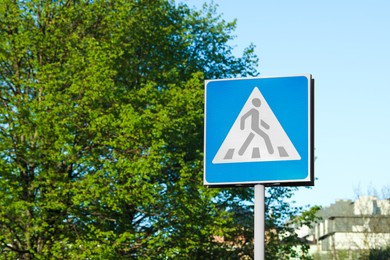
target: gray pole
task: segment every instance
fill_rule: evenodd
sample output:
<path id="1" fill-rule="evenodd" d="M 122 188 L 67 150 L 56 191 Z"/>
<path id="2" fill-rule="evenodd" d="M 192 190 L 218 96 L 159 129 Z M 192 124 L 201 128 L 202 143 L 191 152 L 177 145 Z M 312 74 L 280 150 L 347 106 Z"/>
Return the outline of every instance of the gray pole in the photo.
<path id="1" fill-rule="evenodd" d="M 254 260 L 264 260 L 265 258 L 264 236 L 265 232 L 265 214 L 264 210 L 265 204 L 265 190 L 264 185 L 257 184 L 254 188 L 255 188 L 254 214 Z"/>

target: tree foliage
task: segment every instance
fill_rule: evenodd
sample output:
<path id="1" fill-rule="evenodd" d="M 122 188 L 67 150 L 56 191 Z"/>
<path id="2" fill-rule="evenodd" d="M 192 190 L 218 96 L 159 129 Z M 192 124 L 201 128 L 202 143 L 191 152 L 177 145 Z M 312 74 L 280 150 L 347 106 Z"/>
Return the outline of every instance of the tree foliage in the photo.
<path id="1" fill-rule="evenodd" d="M 226 211 L 211 200 L 218 194 L 218 190 L 207 190 L 202 187 L 202 165 L 203 79 L 253 73 L 256 60 L 251 46 L 240 59 L 234 57 L 228 44 L 235 23 L 227 23 L 215 14 L 214 8 L 197 11 L 166 1 L 13 1 L 3 0 L 0 7 L 1 55 L 1 132 L 0 239 L 3 255 L 22 258 L 83 258 L 97 256 L 104 258 L 153 257 L 158 258 L 201 254 L 212 250 L 212 235 L 223 232 L 230 219 Z"/>
<path id="2" fill-rule="evenodd" d="M 194 10 L 185 5 L 163 0 L 100 0 L 92 1 L 0 0 L 0 254 L 2 258 L 37 259 L 66 259 L 193 258 L 235 258 L 252 253 L 252 206 L 244 201 L 252 201 L 253 193 L 252 189 L 208 189 L 203 187 L 202 175 L 203 125 L 203 79 L 256 75 L 257 58 L 253 52 L 254 46 L 249 46 L 240 58 L 234 57 L 229 41 L 233 39 L 234 22 L 226 22 L 217 14 L 214 6 L 206 6 L 201 10 Z M 222 236 L 225 242 L 217 241 Z"/>
<path id="3" fill-rule="evenodd" d="M 265 203 L 265 212 L 266 210 L 265 223 L 266 228 L 265 235 L 265 255 L 266 259 L 312 259 L 312 257 L 309 253 L 309 244 L 302 240 L 295 231 L 301 227 L 305 226 L 311 228 L 319 219 L 316 214 L 320 208 L 319 206 L 314 206 L 309 209 L 305 207 L 294 206 L 294 201 L 291 200 L 294 193 L 298 188 L 296 187 L 276 187 L 272 188 L 268 188 Z"/>

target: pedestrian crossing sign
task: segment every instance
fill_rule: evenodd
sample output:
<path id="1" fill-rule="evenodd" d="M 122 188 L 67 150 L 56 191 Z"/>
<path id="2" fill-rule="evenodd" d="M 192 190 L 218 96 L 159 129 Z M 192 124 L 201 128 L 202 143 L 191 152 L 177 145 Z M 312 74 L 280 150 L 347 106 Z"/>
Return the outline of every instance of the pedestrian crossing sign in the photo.
<path id="1" fill-rule="evenodd" d="M 205 82 L 205 129 L 204 184 L 208 186 L 225 186 L 252 185 L 256 184 L 293 186 L 304 185 L 313 185 L 313 95 L 314 81 L 310 74 L 284 77 L 264 77 L 218 80 L 210 80 Z"/>

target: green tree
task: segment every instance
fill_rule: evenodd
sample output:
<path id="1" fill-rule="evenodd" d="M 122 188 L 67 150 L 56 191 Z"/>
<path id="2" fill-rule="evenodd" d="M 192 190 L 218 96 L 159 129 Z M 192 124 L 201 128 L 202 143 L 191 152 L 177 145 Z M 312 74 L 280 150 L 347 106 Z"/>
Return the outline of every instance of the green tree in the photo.
<path id="1" fill-rule="evenodd" d="M 388 248 L 384 248 L 374 249 L 370 250 L 369 255 L 369 260 L 388 260 L 390 257 L 390 247 L 386 247 Z"/>
<path id="2" fill-rule="evenodd" d="M 296 229 L 303 226 L 312 227 L 319 219 L 316 214 L 320 208 L 319 206 L 314 206 L 309 209 L 301 206 L 294 206 L 294 201 L 291 200 L 294 193 L 298 188 L 296 187 L 276 187 L 272 188 L 268 188 L 265 200 L 265 209 L 266 213 L 265 220 L 266 231 L 265 236 L 265 255 L 266 259 L 289 259 L 293 258 L 306 259 L 312 259 L 312 257 L 309 253 L 309 245 L 298 236 Z"/>
<path id="3" fill-rule="evenodd" d="M 90 1 L 0 0 L 0 259 L 72 259 L 187 258 L 198 259 L 235 258 L 252 254 L 253 222 L 252 189 L 208 189 L 203 186 L 203 79 L 257 75 L 256 66 L 258 61 L 251 44 L 238 59 L 233 54 L 229 41 L 233 39 L 234 22 L 226 22 L 217 14 L 214 6 L 206 6 L 201 10 L 192 10 L 188 6 L 165 0 L 104 0 Z M 224 238 L 223 244 L 217 238 Z"/>
<path id="4" fill-rule="evenodd" d="M 240 59 L 234 57 L 228 44 L 234 24 L 223 21 L 212 7 L 199 11 L 193 11 L 184 5 L 166 1 L 21 1 L 2 0 L 0 6 L 0 84 L 1 88 L 0 137 L 0 238 L 2 257 L 23 259 L 42 258 L 154 258 L 197 256 L 218 254 L 226 246 L 213 242 L 213 235 L 223 234 L 231 224 L 231 214 L 213 200 L 220 191 L 202 188 L 203 79 L 255 74 L 256 59 L 251 45 Z"/>

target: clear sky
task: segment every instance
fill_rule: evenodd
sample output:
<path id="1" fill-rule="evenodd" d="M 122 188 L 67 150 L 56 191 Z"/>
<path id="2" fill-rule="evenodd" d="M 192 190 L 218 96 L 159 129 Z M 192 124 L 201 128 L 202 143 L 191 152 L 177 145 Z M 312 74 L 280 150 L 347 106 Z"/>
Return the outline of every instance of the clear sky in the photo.
<path id="1" fill-rule="evenodd" d="M 333 0 L 323 1 L 301 0 L 274 0 L 270 1 L 252 0 L 220 0 L 214 2 L 219 5 L 218 10 L 226 21 L 237 19 L 236 39 L 232 44 L 239 53 L 252 42 L 256 45 L 256 53 L 260 60 L 259 70 L 262 76 L 281 76 L 308 73 L 312 74 L 315 80 L 315 154 L 317 158 L 315 165 L 315 175 L 318 179 L 312 189 L 300 189 L 293 198 L 301 205 L 309 204 L 327 206 L 339 199 L 355 199 L 359 194 L 364 196 L 371 188 L 380 191 L 386 187 L 390 190 L 390 0 Z M 200 7 L 205 2 L 210 3 L 210 0 L 182 0 L 190 6 Z"/>

